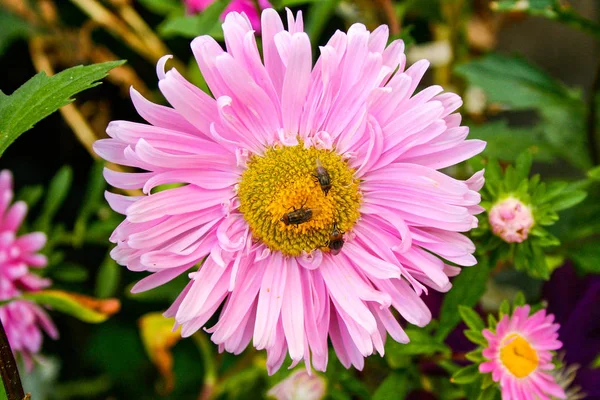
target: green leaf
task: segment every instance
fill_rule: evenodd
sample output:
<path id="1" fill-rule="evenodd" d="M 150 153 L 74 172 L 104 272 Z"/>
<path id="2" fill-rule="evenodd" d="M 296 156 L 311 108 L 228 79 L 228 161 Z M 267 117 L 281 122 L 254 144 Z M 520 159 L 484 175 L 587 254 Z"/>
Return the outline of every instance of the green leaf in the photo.
<path id="1" fill-rule="evenodd" d="M 310 7 L 310 11 L 307 13 L 308 17 L 306 23 L 306 31 L 312 43 L 319 43 L 319 38 L 325 28 L 330 21 L 333 14 L 340 0 L 320 0 Z"/>
<path id="2" fill-rule="evenodd" d="M 168 15 L 183 10 L 182 2 L 175 0 L 138 0 L 141 5 L 149 10 L 154 13 L 160 15 Z"/>
<path id="3" fill-rule="evenodd" d="M 504 315 L 506 315 L 510 314 L 510 304 L 508 300 L 506 299 L 504 299 L 501 303 L 499 309 L 499 316 L 500 320 Z"/>
<path id="4" fill-rule="evenodd" d="M 486 361 L 486 359 L 482 354 L 482 350 L 477 350 L 466 353 L 465 357 L 466 359 L 475 363 L 481 363 L 485 361 Z"/>
<path id="5" fill-rule="evenodd" d="M 485 328 L 485 324 L 479 315 L 472 308 L 459 305 L 458 309 L 461 317 L 467 326 L 471 329 L 475 331 L 481 331 Z"/>
<path id="6" fill-rule="evenodd" d="M 491 54 L 471 62 L 460 65 L 456 68 L 456 73 L 464 78 L 471 84 L 482 88 L 487 94 L 490 101 L 508 106 L 515 110 L 537 110 L 541 118 L 541 122 L 536 129 L 540 129 L 546 140 L 558 153 L 562 157 L 579 167 L 586 168 L 591 164 L 587 148 L 585 133 L 585 123 L 586 107 L 580 91 L 573 90 L 551 77 L 543 71 L 521 58 Z"/>
<path id="7" fill-rule="evenodd" d="M 19 201 L 23 201 L 28 204 L 29 209 L 33 208 L 39 201 L 42 197 L 44 193 L 44 189 L 42 185 L 35 185 L 31 186 L 27 186 L 22 188 L 18 193 L 15 199 Z"/>
<path id="8" fill-rule="evenodd" d="M 274 8 L 279 10 L 280 9 L 287 7 L 297 7 L 305 4 L 316 3 L 320 2 L 322 0 L 272 0 L 271 3 L 273 7 Z"/>
<path id="9" fill-rule="evenodd" d="M 71 167 L 67 166 L 63 166 L 55 175 L 50 182 L 41 213 L 34 225 L 37 230 L 47 232 L 50 226 L 51 221 L 56 213 L 62 205 L 71 187 L 73 173 Z"/>
<path id="10" fill-rule="evenodd" d="M 95 296 L 99 298 L 107 298 L 115 295 L 117 291 L 121 277 L 121 267 L 107 254 L 103 262 L 99 267 L 96 279 Z"/>
<path id="11" fill-rule="evenodd" d="M 588 171 L 587 175 L 592 179 L 598 181 L 600 181 L 600 166 L 598 166 Z"/>
<path id="12" fill-rule="evenodd" d="M 525 305 L 526 304 L 526 300 L 523 292 L 521 291 L 519 291 L 515 296 L 514 300 L 513 301 L 513 312 L 516 307 L 520 307 Z"/>
<path id="13" fill-rule="evenodd" d="M 574 261 L 579 271 L 585 273 L 600 274 L 600 251 L 598 251 L 598 244 L 595 242 L 587 242 L 569 251 L 569 255 Z"/>
<path id="14" fill-rule="evenodd" d="M 29 35 L 35 31 L 34 27 L 22 19 L 17 16 L 2 9 L 0 9 L 0 25 L 3 29 L 0 29 L 0 55 L 3 55 L 7 48 L 9 46 L 15 41 L 29 37 Z"/>
<path id="15" fill-rule="evenodd" d="M 67 314 L 88 323 L 99 323 L 103 322 L 111 315 L 117 312 L 120 308 L 120 302 L 116 299 L 99 300 L 88 296 L 56 290 L 46 290 L 35 292 L 28 292 L 23 294 L 22 298 Z"/>
<path id="16" fill-rule="evenodd" d="M 377 389 L 373 395 L 372 400 L 384 400 L 393 399 L 402 400 L 407 396 L 412 386 L 410 383 L 407 375 L 398 371 L 392 371 L 386 378 Z"/>
<path id="17" fill-rule="evenodd" d="M 547 142 L 540 128 L 528 128 L 510 127 L 506 120 L 500 120 L 478 125 L 470 125 L 469 138 L 480 139 L 486 141 L 487 145 L 483 153 L 486 157 L 508 161 L 514 161 L 517 155 L 524 152 L 528 152 L 532 154 L 535 159 L 541 161 L 551 161 L 554 157 L 552 148 Z"/>
<path id="18" fill-rule="evenodd" d="M 487 341 L 483 336 L 481 331 L 466 330 L 464 333 L 465 337 L 474 343 L 483 346 L 488 346 L 488 342 Z"/>
<path id="19" fill-rule="evenodd" d="M 193 16 L 185 15 L 175 15 L 169 18 L 159 26 L 158 30 L 161 36 L 168 38 L 179 36 L 186 38 L 194 38 L 198 36 L 209 34 L 220 25 L 220 17 L 229 4 L 231 0 L 216 0 L 202 12 Z"/>
<path id="20" fill-rule="evenodd" d="M 495 331 L 496 327 L 498 322 L 496 318 L 493 314 L 488 314 L 488 328 L 493 331 Z"/>
<path id="21" fill-rule="evenodd" d="M 60 266 L 59 266 L 52 269 L 52 275 L 55 279 L 66 282 L 83 282 L 87 280 L 89 275 L 88 270 L 84 267 L 80 265 L 74 264 L 65 264 Z"/>
<path id="22" fill-rule="evenodd" d="M 93 166 L 88 177 L 88 182 L 80 211 L 74 226 L 73 237 L 74 238 L 73 243 L 76 246 L 80 246 L 84 240 L 88 221 L 95 211 L 102 205 L 104 205 L 104 191 L 106 187 L 106 183 L 103 176 L 104 163 L 98 160 Z"/>
<path id="23" fill-rule="evenodd" d="M 573 190 L 566 188 L 560 195 L 555 197 L 551 203 L 553 211 L 559 211 L 570 208 L 578 204 L 584 200 L 587 196 L 586 192 L 582 190 Z"/>
<path id="24" fill-rule="evenodd" d="M 418 355 L 432 355 L 438 353 L 449 355 L 451 352 L 449 348 L 432 336 L 424 329 L 413 329 L 407 328 L 406 332 L 410 339 L 410 343 L 402 344 L 395 341 L 391 340 L 386 343 L 386 348 L 385 357 L 391 367 L 396 368 L 403 366 L 407 357 Z"/>
<path id="25" fill-rule="evenodd" d="M 478 400 L 495 400 L 496 398 L 500 398 L 500 393 L 496 386 L 491 386 L 481 392 L 477 399 Z"/>
<path id="26" fill-rule="evenodd" d="M 456 384 L 462 385 L 464 384 L 468 384 L 474 381 L 480 377 L 480 374 L 478 369 L 478 365 L 470 365 L 459 370 L 451 377 L 451 381 Z"/>
<path id="27" fill-rule="evenodd" d="M 82 91 L 98 85 L 100 80 L 107 76 L 110 70 L 124 63 L 124 61 L 116 61 L 86 66 L 79 66 L 67 69 L 51 77 L 47 76 L 44 72 L 40 72 L 9 96 L 0 91 L 0 157 L 11 143 L 36 123 L 54 112 L 63 106 L 73 102 L 72 96 Z"/>
<path id="28" fill-rule="evenodd" d="M 489 267 L 485 258 L 481 257 L 479 264 L 471 267 L 463 268 L 459 276 L 453 279 L 453 287 L 444 298 L 440 312 L 440 325 L 436 335 L 439 340 L 443 340 L 456 326 L 460 321 L 460 316 L 457 309 L 461 305 L 468 307 L 474 307 L 478 302 L 485 290 L 489 273 Z"/>

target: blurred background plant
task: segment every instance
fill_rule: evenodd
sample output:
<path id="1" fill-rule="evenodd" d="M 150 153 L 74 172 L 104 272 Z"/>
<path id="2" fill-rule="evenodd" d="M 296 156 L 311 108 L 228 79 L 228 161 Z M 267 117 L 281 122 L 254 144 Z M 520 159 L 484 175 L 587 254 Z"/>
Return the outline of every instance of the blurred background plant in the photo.
<path id="1" fill-rule="evenodd" d="M 600 122 L 600 26 L 597 22 L 600 5 L 593 0 L 271 0 L 272 6 L 283 13 L 286 6 L 304 12 L 307 31 L 313 43 L 323 44 L 334 31 L 362 21 L 370 29 L 388 23 L 393 38 L 405 39 L 409 64 L 425 57 L 433 64 L 425 83 L 441 85 L 464 96 L 462 112 L 473 137 L 489 142 L 483 155 L 448 172 L 462 179 L 484 166 L 487 170 L 483 205 L 489 212 L 500 201 L 513 196 L 532 209 L 533 224 L 519 243 L 507 243 L 502 235 L 492 232 L 487 213 L 480 216 L 480 228 L 471 235 L 478 245 L 479 266 L 466 269 L 453 281 L 455 287 L 446 295 L 431 293 L 425 297 L 437 319 L 424 329 L 408 328 L 409 345 L 387 341 L 385 358 L 369 357 L 363 371 L 345 370 L 332 354 L 327 374 L 310 378 L 284 370 L 268 378 L 263 354 L 250 349 L 239 356 L 218 353 L 203 331 L 184 341 L 161 314 L 186 284 L 186 276 L 139 296 L 128 293 L 137 277 L 111 260 L 108 238 L 119 220 L 103 199 L 105 183 L 90 144 L 102 136 L 110 119 L 140 120 L 127 97 L 131 85 L 154 102 L 166 103 L 157 90 L 153 67 L 162 55 L 173 54 L 170 64 L 205 91 L 209 91 L 189 51 L 189 39 L 207 33 L 222 41 L 219 19 L 231 1 L 216 0 L 201 12 L 192 13 L 183 0 L 0 0 L 0 56 L 3 62 L 0 89 L 10 94 L 37 72 L 78 74 L 55 76 L 58 82 L 72 76 L 82 77 L 81 86 L 67 86 L 53 95 L 52 110 L 42 112 L 25 98 L 41 88 L 32 83 L 19 98 L 0 96 L 0 130 L 12 133 L 11 142 L 2 143 L 1 167 L 13 170 L 19 197 L 33 208 L 32 228 L 49 234 L 45 251 L 50 261 L 45 273 L 54 280 L 56 288 L 107 298 L 119 297 L 123 309 L 102 325 L 90 326 L 54 312 L 62 339 L 44 344 L 44 357 L 31 374 L 22 374 L 25 389 L 35 394 L 34 399 L 122 399 L 252 398 L 270 395 L 282 398 L 289 388 L 311 391 L 335 399 L 422 399 L 499 398 L 499 391 L 483 391 L 463 376 L 449 378 L 470 361 L 467 353 L 475 348 L 463 335 L 459 305 L 483 315 L 504 310 L 519 290 L 530 305 L 549 306 L 562 324 L 580 323 L 578 332 L 561 327 L 561 340 L 565 341 L 563 382 L 589 398 L 600 398 L 600 318 L 592 310 L 583 318 L 580 310 L 600 301 L 600 251 L 600 179 L 598 129 Z M 111 70 L 105 85 L 77 94 L 77 101 L 67 105 L 69 97 L 93 85 Z M 6 149 L 17 136 L 61 105 L 60 114 L 50 115 Z M 577 351 L 577 334 L 588 342 L 588 353 Z M 30 117 L 26 122 L 11 119 L 19 110 Z M 85 70 L 66 70 L 79 64 L 100 64 Z"/>

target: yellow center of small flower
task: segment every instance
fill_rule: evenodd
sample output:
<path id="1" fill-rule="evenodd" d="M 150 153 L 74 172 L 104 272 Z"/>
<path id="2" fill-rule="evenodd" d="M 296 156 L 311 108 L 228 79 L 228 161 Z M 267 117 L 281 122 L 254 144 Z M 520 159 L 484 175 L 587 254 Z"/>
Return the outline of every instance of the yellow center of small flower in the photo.
<path id="1" fill-rule="evenodd" d="M 500 358 L 503 364 L 515 377 L 520 378 L 526 377 L 537 368 L 539 361 L 537 353 L 533 347 L 522 336 L 513 333 L 507 336 L 502 342 L 502 346 L 500 350 Z"/>
<path id="2" fill-rule="evenodd" d="M 314 148 L 305 148 L 303 142 L 295 146 L 278 146 L 267 149 L 264 154 L 251 156 L 239 183 L 238 194 L 240 201 L 240 210 L 250 227 L 254 238 L 260 240 L 272 250 L 281 252 L 286 255 L 295 256 L 317 249 L 326 250 L 335 225 L 340 232 L 348 232 L 360 216 L 359 209 L 361 198 L 358 179 L 353 176 L 355 172 L 340 155 L 330 150 L 322 150 Z M 316 176 L 318 162 L 328 172 L 331 184 L 329 191 L 325 194 Z M 295 217 L 300 217 L 301 223 L 297 224 L 291 223 L 286 225 L 282 220 L 285 216 L 293 217 L 289 220 L 298 221 Z M 311 219 L 306 217 L 312 212 Z"/>

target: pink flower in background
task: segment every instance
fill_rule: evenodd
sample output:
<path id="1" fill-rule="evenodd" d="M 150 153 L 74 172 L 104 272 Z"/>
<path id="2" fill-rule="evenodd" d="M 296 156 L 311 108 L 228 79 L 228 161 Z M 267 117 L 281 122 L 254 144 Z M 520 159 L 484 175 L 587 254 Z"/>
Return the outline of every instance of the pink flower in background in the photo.
<path id="1" fill-rule="evenodd" d="M 375 352 L 383 354 L 387 334 L 402 344 L 410 341 L 392 311 L 392 307 L 409 323 L 424 327 L 432 315 L 420 297 L 431 289 L 446 292 L 452 287 L 448 277 L 458 274 L 461 268 L 445 264 L 442 258 L 462 267 L 476 264 L 473 243 L 462 234 L 477 226 L 483 171 L 462 182 L 437 171 L 481 153 L 486 143 L 466 139 L 468 128 L 460 126 L 460 98 L 436 85 L 414 93 L 429 64 L 422 60 L 406 70 L 403 41 L 395 41 L 387 47 L 388 29 L 385 25 L 370 33 L 363 24 L 354 24 L 347 33 L 336 31 L 313 66 L 312 49 L 301 20 L 288 11 L 288 31 L 275 11 L 267 8 L 262 15 L 262 56 L 248 20 L 238 13 L 228 13 L 223 26 L 228 51 L 207 35 L 193 40 L 191 47 L 214 98 L 192 85 L 175 69 L 164 72 L 166 56 L 158 64 L 159 88 L 173 108 L 153 104 L 132 89 L 132 102 L 148 124 L 113 121 L 106 130 L 110 137 L 94 143 L 96 154 L 113 163 L 139 168 L 146 172 L 123 173 L 105 169 L 105 177 L 111 185 L 125 189 L 143 189 L 144 196 L 130 197 L 109 193 L 105 195 L 112 208 L 126 217 L 112 235 L 114 259 L 131 270 L 152 272 L 134 287 L 133 292 L 149 291 L 190 270 L 189 283 L 165 315 L 175 319 L 185 337 L 194 334 L 220 309 L 219 321 L 207 330 L 220 350 L 240 354 L 251 342 L 258 349 L 266 349 L 269 373 L 278 370 L 289 353 L 294 365 L 304 360 L 308 369 L 326 370 L 329 338 L 343 366 L 363 369 L 365 357 Z M 186 185 L 156 192 L 154 188 L 175 182 Z"/>
<path id="2" fill-rule="evenodd" d="M 489 213 L 489 220 L 494 234 L 498 236 L 508 243 L 520 243 L 527 239 L 530 230 L 533 226 L 535 222 L 530 208 L 519 200 L 510 196 L 509 198 L 499 202 L 493 206 Z"/>
<path id="3" fill-rule="evenodd" d="M 303 370 L 297 370 L 269 390 L 267 395 L 278 400 L 319 400 L 325 398 L 326 386 L 325 380 L 321 376 L 314 374 L 309 374 Z"/>
<path id="4" fill-rule="evenodd" d="M 20 201 L 10 205 L 13 198 L 12 181 L 12 174 L 5 169 L 0 174 L 0 300 L 7 300 L 18 296 L 23 292 L 40 290 L 51 285 L 50 280 L 41 278 L 29 272 L 29 268 L 43 268 L 47 262 L 45 256 L 35 253 L 45 246 L 46 238 L 45 234 L 38 232 L 17 236 L 17 232 L 27 212 L 27 205 Z M 28 368 L 33 368 L 33 360 L 32 356 L 40 351 L 43 338 L 42 329 L 53 338 L 58 338 L 58 332 L 49 317 L 41 307 L 27 301 L 17 300 L 0 307 L 0 317 L 13 352 L 21 354 Z"/>
<path id="5" fill-rule="evenodd" d="M 245 13 L 253 29 L 259 32 L 261 28 L 260 15 L 256 7 L 254 0 L 232 0 L 222 14 L 221 18 L 224 19 L 227 14 L 231 12 Z M 185 0 L 185 2 L 188 12 L 192 14 L 204 11 L 208 7 L 216 0 Z M 265 9 L 271 7 L 271 5 L 268 0 L 258 0 L 259 9 Z"/>
<path id="6" fill-rule="evenodd" d="M 512 316 L 505 315 L 497 325 L 495 333 L 485 328 L 483 334 L 489 345 L 483 352 L 483 356 L 491 361 L 483 362 L 479 367 L 480 373 L 492 373 L 492 379 L 500 384 L 503 399 L 524 400 L 547 399 L 551 396 L 555 398 L 566 398 L 564 390 L 555 381 L 554 377 L 549 372 L 555 368 L 552 362 L 553 355 L 551 351 L 560 349 L 563 345 L 558 339 L 558 330 L 561 325 L 554 323 L 554 315 L 547 315 L 545 310 L 541 310 L 529 317 L 530 308 L 528 305 L 516 308 Z"/>

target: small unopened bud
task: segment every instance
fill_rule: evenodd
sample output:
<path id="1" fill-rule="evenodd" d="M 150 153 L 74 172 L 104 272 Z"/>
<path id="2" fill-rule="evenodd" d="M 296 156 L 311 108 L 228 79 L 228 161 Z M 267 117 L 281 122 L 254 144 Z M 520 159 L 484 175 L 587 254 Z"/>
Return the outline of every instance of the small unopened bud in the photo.
<path id="1" fill-rule="evenodd" d="M 493 233 L 501 238 L 506 242 L 511 243 L 520 243 L 527 239 L 529 233 L 535 222 L 530 208 L 519 200 L 510 196 L 509 198 L 495 204 L 489 212 L 489 219 Z"/>
<path id="2" fill-rule="evenodd" d="M 323 378 L 315 374 L 310 375 L 304 370 L 298 370 L 279 383 L 269 390 L 268 395 L 269 396 L 278 400 L 319 400 L 323 398 L 325 394 L 326 384 Z"/>

